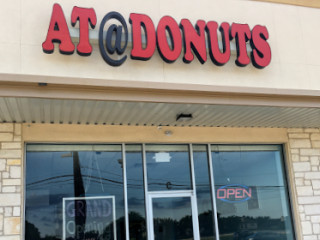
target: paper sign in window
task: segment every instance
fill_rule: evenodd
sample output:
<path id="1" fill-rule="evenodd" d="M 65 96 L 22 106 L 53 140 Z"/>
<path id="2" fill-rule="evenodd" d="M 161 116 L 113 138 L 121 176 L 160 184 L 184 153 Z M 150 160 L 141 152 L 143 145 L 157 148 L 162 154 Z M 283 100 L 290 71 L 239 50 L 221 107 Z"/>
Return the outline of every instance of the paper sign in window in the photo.
<path id="1" fill-rule="evenodd" d="M 92 240 L 105 239 L 116 239 L 116 227 L 115 200 L 114 196 L 106 196 L 102 197 L 85 197 L 63 198 L 63 240 L 80 239 L 88 239 Z"/>

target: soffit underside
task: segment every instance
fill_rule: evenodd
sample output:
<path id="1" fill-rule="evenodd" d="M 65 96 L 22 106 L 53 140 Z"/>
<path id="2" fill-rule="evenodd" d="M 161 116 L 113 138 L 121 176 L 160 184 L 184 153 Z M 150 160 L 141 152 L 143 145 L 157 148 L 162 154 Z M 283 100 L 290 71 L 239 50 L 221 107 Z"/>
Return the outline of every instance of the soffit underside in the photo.
<path id="1" fill-rule="evenodd" d="M 0 122 L 35 123 L 69 124 L 110 125 L 154 126 L 188 126 L 211 127 L 277 127 L 281 128 L 304 127 L 320 127 L 320 108 L 288 107 L 264 106 L 252 106 L 200 104 L 164 103 L 111 101 L 56 99 L 26 98 L 2 97 L 0 100 Z M 192 114 L 192 119 L 185 121 L 177 121 L 177 116 L 182 113 L 187 114 Z"/>

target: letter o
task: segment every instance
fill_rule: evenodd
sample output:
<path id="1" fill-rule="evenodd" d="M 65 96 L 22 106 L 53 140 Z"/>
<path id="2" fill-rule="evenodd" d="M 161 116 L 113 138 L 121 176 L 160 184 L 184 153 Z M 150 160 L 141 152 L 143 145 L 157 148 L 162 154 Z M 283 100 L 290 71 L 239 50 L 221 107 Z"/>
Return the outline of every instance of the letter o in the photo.
<path id="1" fill-rule="evenodd" d="M 173 18 L 169 16 L 163 16 L 159 22 L 157 29 L 157 42 L 158 50 L 162 59 L 168 63 L 172 63 L 173 62 L 178 58 L 181 53 L 182 49 L 182 38 L 179 26 Z M 167 39 L 166 31 L 168 31 L 171 41 L 172 45 L 171 49 L 169 45 Z"/>
<path id="2" fill-rule="evenodd" d="M 218 189 L 217 193 L 217 197 L 218 199 L 222 199 L 226 198 L 227 194 L 226 189 Z M 219 194 L 222 192 L 223 195 Z"/>
<path id="3" fill-rule="evenodd" d="M 75 222 L 73 221 L 69 221 L 66 226 L 66 229 L 69 234 L 75 234 Z M 71 223 L 73 226 L 71 226 L 71 228 L 73 228 L 74 229 L 70 229 L 70 227 Z"/>

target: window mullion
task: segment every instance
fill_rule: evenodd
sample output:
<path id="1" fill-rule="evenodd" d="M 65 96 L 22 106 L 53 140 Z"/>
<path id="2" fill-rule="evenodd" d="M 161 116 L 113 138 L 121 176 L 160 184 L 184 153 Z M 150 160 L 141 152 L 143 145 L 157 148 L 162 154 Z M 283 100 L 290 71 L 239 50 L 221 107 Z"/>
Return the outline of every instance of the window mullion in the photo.
<path id="1" fill-rule="evenodd" d="M 213 213 L 214 219 L 215 228 L 216 240 L 220 240 L 218 224 L 217 211 L 216 197 L 215 192 L 215 188 L 213 172 L 212 160 L 211 147 L 211 146 L 212 145 L 208 144 L 208 151 L 209 169 L 210 180 L 211 186 L 212 198 L 212 202 L 214 214 Z"/>

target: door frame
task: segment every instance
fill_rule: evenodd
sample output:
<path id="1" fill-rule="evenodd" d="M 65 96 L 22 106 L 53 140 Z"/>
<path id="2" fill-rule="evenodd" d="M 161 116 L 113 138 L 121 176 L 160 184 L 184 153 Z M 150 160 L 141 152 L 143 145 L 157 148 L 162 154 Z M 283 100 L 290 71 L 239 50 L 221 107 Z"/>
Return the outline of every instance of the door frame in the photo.
<path id="1" fill-rule="evenodd" d="M 144 184 L 145 200 L 146 215 L 147 231 L 147 240 L 154 240 L 153 219 L 152 198 L 161 197 L 191 197 L 191 205 L 194 235 L 194 240 L 200 240 L 200 235 L 198 215 L 197 197 L 196 192 L 195 174 L 194 169 L 193 150 L 192 143 L 188 144 L 189 150 L 189 163 L 191 179 L 192 190 L 163 191 L 148 191 L 148 180 L 146 154 L 146 144 L 144 143 L 142 144 L 143 162 Z"/>
<path id="2" fill-rule="evenodd" d="M 184 197 L 188 197 L 190 198 L 191 208 L 192 217 L 193 233 L 194 240 L 200 240 L 199 227 L 198 217 L 197 210 L 197 200 L 193 190 L 182 190 L 177 191 L 157 191 L 149 192 L 146 194 L 147 208 L 146 215 L 147 213 L 147 226 L 149 235 L 149 239 L 154 240 L 154 230 L 153 211 L 153 207 L 152 200 L 155 198 L 171 198 Z"/>

